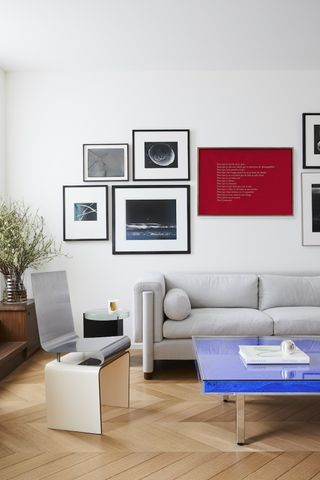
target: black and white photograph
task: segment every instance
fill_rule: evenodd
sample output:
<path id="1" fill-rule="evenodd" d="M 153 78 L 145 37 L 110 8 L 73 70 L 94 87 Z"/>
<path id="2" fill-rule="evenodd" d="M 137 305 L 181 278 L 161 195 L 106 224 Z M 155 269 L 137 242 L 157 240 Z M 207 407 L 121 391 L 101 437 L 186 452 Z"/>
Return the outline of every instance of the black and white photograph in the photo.
<path id="1" fill-rule="evenodd" d="M 303 173 L 301 179 L 302 177 L 302 231 L 303 245 L 320 245 L 320 173 Z"/>
<path id="2" fill-rule="evenodd" d="M 178 168 L 178 142 L 145 142 L 145 168 L 160 168 L 158 169 L 167 168 Z"/>
<path id="3" fill-rule="evenodd" d="M 312 184 L 311 188 L 312 194 L 312 232 L 320 232 L 320 184 Z"/>
<path id="4" fill-rule="evenodd" d="M 128 144 L 85 144 L 83 147 L 83 179 L 87 182 L 128 181 Z"/>
<path id="5" fill-rule="evenodd" d="M 320 155 L 320 126 L 319 124 L 315 124 L 317 125 L 314 125 L 314 154 L 316 155 Z"/>
<path id="6" fill-rule="evenodd" d="M 153 185 L 135 187 L 119 186 L 112 186 L 112 198 L 113 254 L 184 253 L 190 253 L 190 186 L 169 185 L 163 186 Z"/>
<path id="7" fill-rule="evenodd" d="M 310 169 L 320 169 L 320 113 L 303 113 L 303 152 L 303 168 Z"/>
<path id="8" fill-rule="evenodd" d="M 74 220 L 77 221 L 96 221 L 97 219 L 97 203 L 75 203 L 74 206 Z"/>
<path id="9" fill-rule="evenodd" d="M 190 175 L 189 130 L 133 130 L 133 180 L 190 180 Z"/>
<path id="10" fill-rule="evenodd" d="M 176 199 L 153 199 L 149 200 L 126 200 L 126 240 L 175 240 L 177 237 L 176 210 Z"/>
<path id="11" fill-rule="evenodd" d="M 85 185 L 75 186 L 72 185 L 68 186 L 63 186 L 63 237 L 64 241 L 86 240 L 108 240 L 108 205 L 107 186 L 83 186 Z"/>

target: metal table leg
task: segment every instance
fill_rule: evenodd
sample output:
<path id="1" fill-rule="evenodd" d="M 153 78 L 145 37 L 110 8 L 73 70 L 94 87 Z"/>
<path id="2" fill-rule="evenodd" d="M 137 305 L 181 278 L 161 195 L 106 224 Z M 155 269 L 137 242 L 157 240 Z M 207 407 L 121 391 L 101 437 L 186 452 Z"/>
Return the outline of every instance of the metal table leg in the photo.
<path id="1" fill-rule="evenodd" d="M 243 445 L 245 442 L 245 396 L 243 395 L 237 395 L 236 398 L 236 441 L 238 445 Z"/>

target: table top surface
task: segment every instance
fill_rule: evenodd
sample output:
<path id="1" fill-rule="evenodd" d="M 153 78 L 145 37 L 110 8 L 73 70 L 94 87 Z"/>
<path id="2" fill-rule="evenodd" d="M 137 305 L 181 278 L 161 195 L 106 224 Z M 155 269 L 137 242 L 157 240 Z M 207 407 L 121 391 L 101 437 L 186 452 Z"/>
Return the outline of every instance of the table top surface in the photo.
<path id="1" fill-rule="evenodd" d="M 108 309 L 106 308 L 102 308 L 98 309 L 95 309 L 89 310 L 84 313 L 86 320 L 105 321 L 120 320 L 129 317 L 130 313 L 128 310 L 121 310 L 119 309 L 112 313 L 109 313 Z"/>
<path id="2" fill-rule="evenodd" d="M 256 365 L 246 365 L 239 355 L 239 345 L 279 345 L 286 337 L 193 337 L 193 346 L 196 358 L 200 379 L 201 381 L 206 382 L 218 381 L 251 382 L 263 381 L 266 382 L 309 381 L 318 382 L 320 387 L 320 337 L 305 337 L 291 336 L 290 339 L 294 341 L 299 348 L 309 355 L 310 359 L 310 364 L 284 364 L 270 365 L 266 364 Z"/>

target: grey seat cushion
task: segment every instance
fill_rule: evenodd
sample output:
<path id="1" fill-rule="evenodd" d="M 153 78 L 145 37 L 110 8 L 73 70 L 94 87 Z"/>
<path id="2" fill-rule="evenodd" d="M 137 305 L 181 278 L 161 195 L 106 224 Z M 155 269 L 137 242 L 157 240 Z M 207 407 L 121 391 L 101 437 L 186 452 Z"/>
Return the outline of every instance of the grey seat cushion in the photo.
<path id="1" fill-rule="evenodd" d="M 170 320 L 166 320 L 163 325 L 163 336 L 169 339 L 190 338 L 194 335 L 213 335 L 252 336 L 273 335 L 273 322 L 271 318 L 263 312 L 255 309 L 243 308 L 196 308 L 191 310 L 189 317 L 184 320 L 178 322 Z"/>
<path id="2" fill-rule="evenodd" d="M 320 335 L 320 307 L 308 306 L 296 306 L 294 307 L 277 307 L 264 310 L 264 313 L 270 316 L 274 322 L 274 335 Z"/>

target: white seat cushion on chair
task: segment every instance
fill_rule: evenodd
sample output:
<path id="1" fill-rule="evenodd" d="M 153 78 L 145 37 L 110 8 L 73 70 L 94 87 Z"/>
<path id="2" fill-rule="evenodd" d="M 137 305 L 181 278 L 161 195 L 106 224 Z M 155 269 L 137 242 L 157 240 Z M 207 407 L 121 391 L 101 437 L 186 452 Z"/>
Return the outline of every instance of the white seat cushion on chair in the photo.
<path id="1" fill-rule="evenodd" d="M 163 325 L 163 333 L 164 337 L 169 339 L 190 338 L 194 336 L 216 335 L 249 336 L 273 335 L 273 322 L 271 318 L 263 312 L 255 309 L 243 308 L 196 308 L 191 310 L 189 317 L 184 320 L 179 322 L 166 320 Z"/>
<path id="2" fill-rule="evenodd" d="M 273 319 L 274 323 L 274 335 L 320 335 L 320 307 L 306 306 L 297 306 L 293 307 L 281 307 L 271 308 L 263 311 Z"/>

